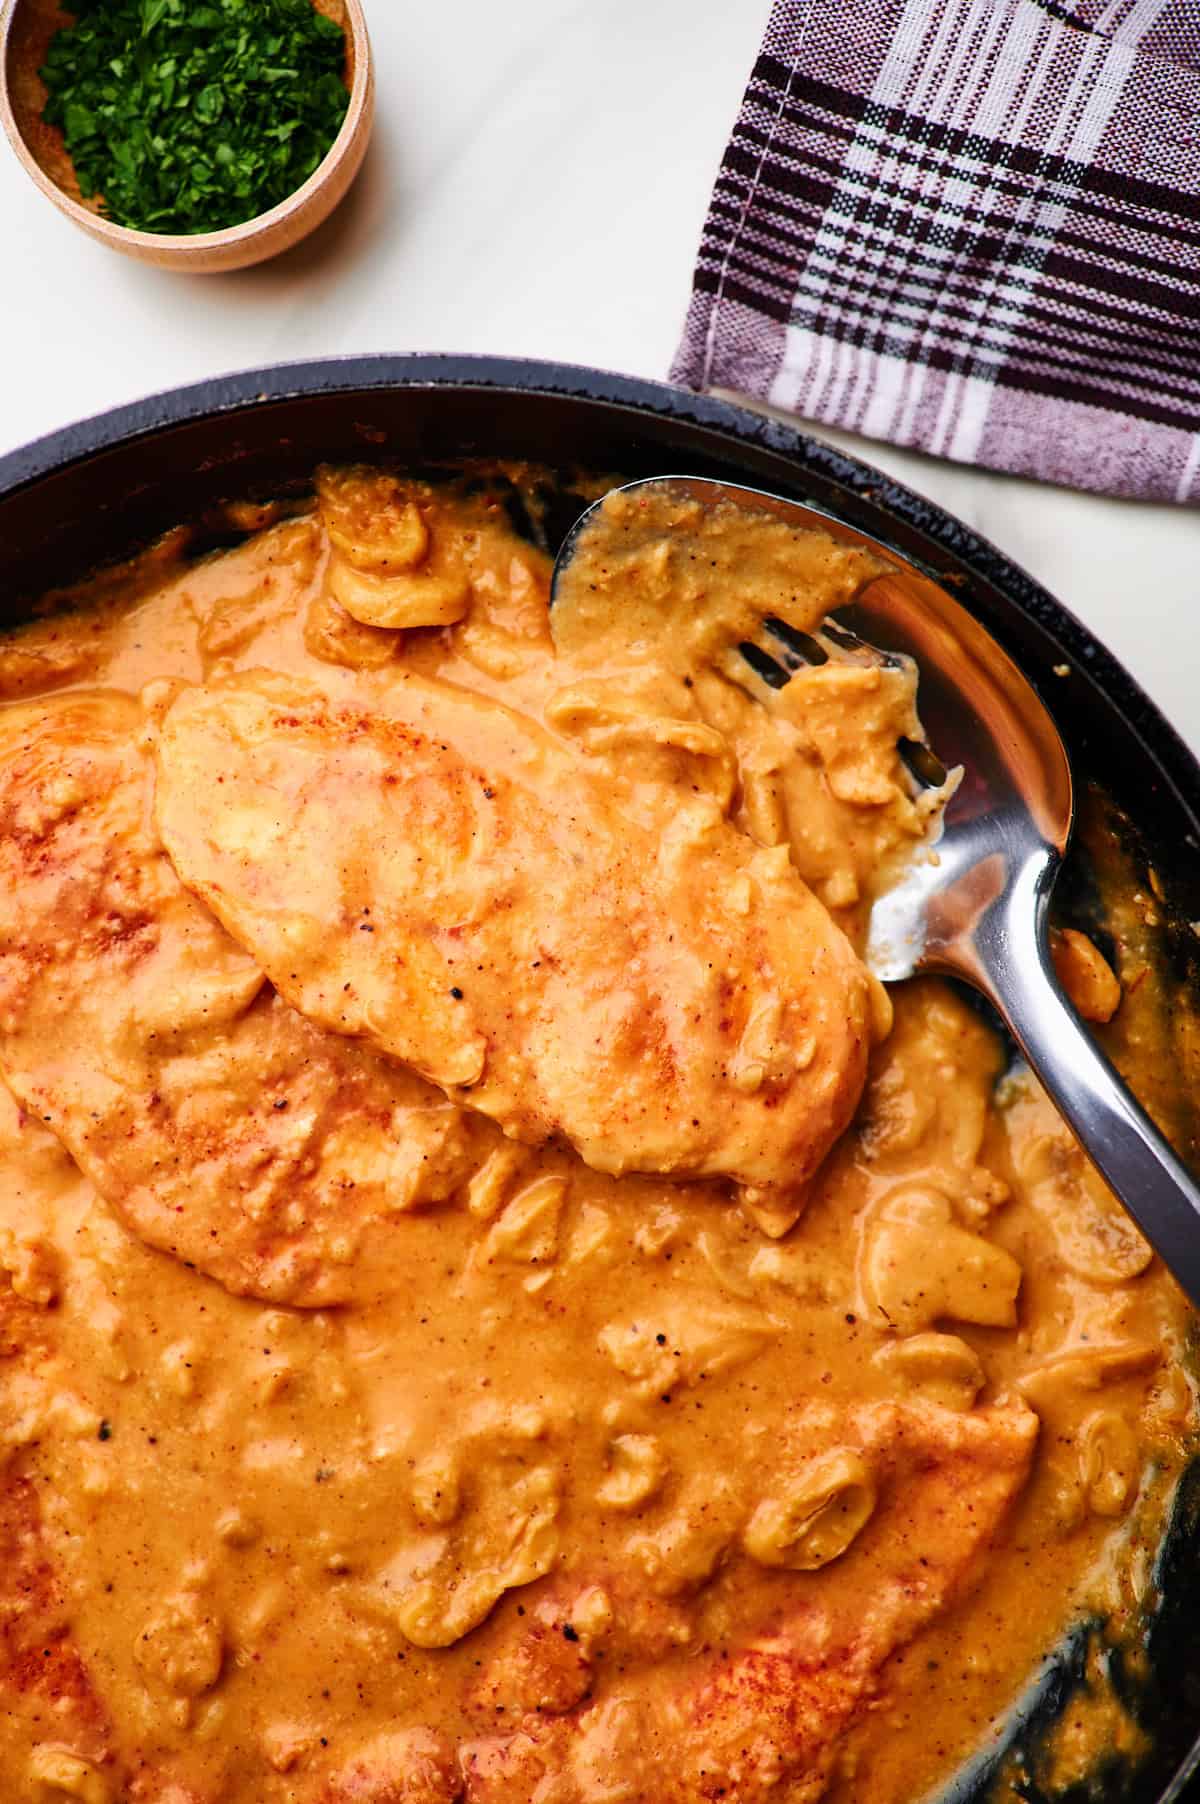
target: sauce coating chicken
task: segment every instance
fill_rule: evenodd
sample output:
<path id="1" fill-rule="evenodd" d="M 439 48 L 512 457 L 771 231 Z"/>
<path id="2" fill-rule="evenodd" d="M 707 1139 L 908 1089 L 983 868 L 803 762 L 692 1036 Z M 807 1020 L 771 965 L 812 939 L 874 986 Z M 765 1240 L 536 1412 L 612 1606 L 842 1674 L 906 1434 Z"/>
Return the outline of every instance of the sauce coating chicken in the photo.
<path id="1" fill-rule="evenodd" d="M 708 1804 L 723 1797 L 741 1804 L 812 1804 L 825 1794 L 844 1725 L 878 1695 L 882 1667 L 935 1614 L 964 1590 L 1025 1479 L 1038 1428 L 1032 1414 L 1022 1408 L 994 1409 L 966 1418 L 952 1411 L 873 1406 L 846 1414 L 802 1406 L 781 1429 L 803 1451 L 789 1473 L 798 1514 L 804 1508 L 802 1468 L 834 1443 L 872 1472 L 880 1497 L 855 1542 L 856 1568 L 829 1563 L 820 1589 L 792 1595 L 792 1610 L 733 1656 L 707 1648 L 683 1659 L 666 1657 L 642 1698 L 623 1710 L 591 1702 L 587 1633 L 543 1656 L 532 1685 L 527 1653 L 540 1625 L 529 1625 L 482 1676 L 480 1694 L 502 1718 L 502 1726 L 462 1750 L 465 1787 L 432 1794 L 440 1804 L 527 1804 L 555 1774 L 564 1804 L 585 1804 L 603 1773 L 622 1772 L 629 1798 L 660 1804 Z M 557 1702 L 547 1678 L 552 1667 L 584 1666 L 583 1684 Z"/>
<path id="2" fill-rule="evenodd" d="M 809 1179 L 853 1114 L 865 1077 L 869 1035 L 868 977 L 849 944 L 794 871 L 784 850 L 758 850 L 730 827 L 709 800 L 665 791 L 659 819 L 650 827 L 614 805 L 601 773 L 499 702 L 405 674 L 373 708 L 347 704 L 314 687 L 254 672 L 181 694 L 164 718 L 159 746 L 158 822 L 179 877 L 202 897 L 293 1005 L 322 1026 L 365 1039 L 531 1144 L 562 1137 L 596 1170 L 728 1178 L 754 1192 L 795 1190 Z"/>
<path id="3" fill-rule="evenodd" d="M 444 1201 L 474 1171 L 485 1135 L 413 1074 L 303 1020 L 266 984 L 261 970 L 180 884 L 155 837 L 151 809 L 153 771 L 142 710 L 131 695 L 86 692 L 0 712 L 0 1061 L 12 1091 L 30 1112 L 56 1132 L 104 1197 L 145 1240 L 210 1273 L 235 1292 L 311 1307 L 346 1298 L 362 1234 L 419 1203 Z"/>

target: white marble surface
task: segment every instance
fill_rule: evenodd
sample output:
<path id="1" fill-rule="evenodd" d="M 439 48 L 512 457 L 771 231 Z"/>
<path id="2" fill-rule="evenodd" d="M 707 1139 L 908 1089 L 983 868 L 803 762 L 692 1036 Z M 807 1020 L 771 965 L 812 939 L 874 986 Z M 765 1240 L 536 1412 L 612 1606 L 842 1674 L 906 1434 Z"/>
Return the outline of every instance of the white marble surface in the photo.
<path id="1" fill-rule="evenodd" d="M 0 215 L 11 252 L 0 289 L 4 352 L 0 449 L 122 400 L 220 371 L 295 358 L 376 350 L 447 350 L 542 355 L 661 378 L 669 364 L 687 300 L 691 266 L 708 193 L 767 14 L 767 0 L 531 0 L 512 8 L 471 0 L 427 8 L 367 0 L 379 71 L 380 119 L 364 176 L 345 207 L 312 242 L 265 269 L 220 278 L 177 278 L 138 266 L 85 240 L 37 194 L 5 147 L 0 158 Z M 1200 751 L 1200 517 L 1190 512 L 1088 498 L 857 442 L 853 448 L 958 513 L 1033 571 L 1117 652 L 1196 749 Z"/>

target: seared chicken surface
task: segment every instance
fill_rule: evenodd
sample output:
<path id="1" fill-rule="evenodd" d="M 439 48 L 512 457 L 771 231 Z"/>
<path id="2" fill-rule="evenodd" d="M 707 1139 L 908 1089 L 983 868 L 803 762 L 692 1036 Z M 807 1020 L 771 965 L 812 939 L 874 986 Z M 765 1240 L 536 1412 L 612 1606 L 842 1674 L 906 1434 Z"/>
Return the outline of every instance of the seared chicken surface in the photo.
<path id="1" fill-rule="evenodd" d="M 410 1072 L 302 1019 L 267 985 L 260 968 L 180 884 L 156 837 L 151 809 L 153 773 L 141 710 L 132 696 L 96 692 L 43 701 L 0 712 L 0 1065 L 19 1102 L 56 1132 L 101 1194 L 139 1236 L 216 1277 L 235 1293 L 315 1306 L 343 1298 L 363 1230 L 422 1201 L 440 1201 L 464 1181 L 481 1156 L 480 1129 Z"/>
<path id="2" fill-rule="evenodd" d="M 724 1796 L 741 1804 L 813 1804 L 825 1794 L 846 1726 L 856 1713 L 869 1712 L 887 1660 L 963 1590 L 1028 1474 L 1038 1424 L 1024 1407 L 989 1409 L 969 1418 L 948 1410 L 870 1405 L 846 1412 L 802 1404 L 780 1424 L 785 1476 L 773 1502 L 762 1505 L 742 1539 L 778 1570 L 805 1571 L 829 1561 L 819 1587 L 799 1596 L 774 1633 L 764 1633 L 732 1653 L 697 1648 L 688 1659 L 665 1658 L 634 1709 L 604 1712 L 591 1706 L 588 1693 L 596 1678 L 590 1647 L 545 1634 L 537 1620 L 524 1624 L 482 1674 L 476 1696 L 494 1714 L 495 1726 L 460 1751 L 476 1804 L 529 1804 L 552 1773 L 566 1772 L 563 1800 L 585 1804 L 593 1775 L 619 1770 L 639 1804 L 707 1804 Z M 711 1484 L 711 1537 L 720 1537 L 722 1486 Z M 779 1540 L 770 1551 L 755 1530 L 765 1519 Z M 367 1795 L 347 1784 L 332 1795 L 339 1804 Z M 442 1804 L 456 1796 L 450 1784 L 427 1795 Z M 853 1542 L 858 1566 L 834 1562 Z M 377 1753 L 368 1771 L 388 1771 Z M 563 1698 L 552 1712 L 537 1700 Z M 855 1480 L 829 1481 L 835 1469 Z M 506 1719 L 521 1712 L 515 1732 Z"/>
<path id="3" fill-rule="evenodd" d="M 867 976 L 847 941 L 793 870 L 785 849 L 759 850 L 733 829 L 705 797 L 692 804 L 670 792 L 656 831 L 615 807 L 600 775 L 530 722 L 488 698 L 405 673 L 373 709 L 334 699 L 320 689 L 262 672 L 183 692 L 165 716 L 159 746 L 158 821 L 179 877 L 206 901 L 292 1004 L 320 1025 L 368 1041 L 530 1144 L 561 1136 L 595 1169 L 727 1177 L 755 1192 L 802 1186 L 848 1123 L 864 1084 L 869 1037 Z"/>

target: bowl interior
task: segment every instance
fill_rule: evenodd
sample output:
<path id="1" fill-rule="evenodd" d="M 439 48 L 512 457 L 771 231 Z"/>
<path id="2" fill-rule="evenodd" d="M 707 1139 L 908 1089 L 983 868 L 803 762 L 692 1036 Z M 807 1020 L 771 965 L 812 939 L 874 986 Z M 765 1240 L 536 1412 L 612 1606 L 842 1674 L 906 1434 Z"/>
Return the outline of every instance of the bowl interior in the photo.
<path id="1" fill-rule="evenodd" d="M 40 74 L 50 43 L 60 29 L 73 22 L 74 14 L 55 0 L 13 0 L 4 49 L 3 76 L 15 129 L 32 167 L 74 207 L 103 222 L 107 232 L 119 237 L 142 236 L 106 219 L 99 197 L 83 195 L 60 128 L 45 123 L 42 114 L 48 95 Z M 353 93 L 360 46 L 353 17 L 344 0 L 311 0 L 315 8 L 342 26 L 346 37 L 345 83 Z M 190 242 L 198 245 L 225 237 L 224 232 L 200 235 Z"/>
<path id="2" fill-rule="evenodd" d="M 76 205 L 98 216 L 102 212 L 97 199 L 83 196 L 60 129 L 45 123 L 41 116 L 48 94 L 39 74 L 51 40 L 62 27 L 70 23 L 73 16 L 57 4 L 57 0 L 15 0 L 7 41 L 4 74 L 14 121 L 27 152 L 44 176 Z"/>

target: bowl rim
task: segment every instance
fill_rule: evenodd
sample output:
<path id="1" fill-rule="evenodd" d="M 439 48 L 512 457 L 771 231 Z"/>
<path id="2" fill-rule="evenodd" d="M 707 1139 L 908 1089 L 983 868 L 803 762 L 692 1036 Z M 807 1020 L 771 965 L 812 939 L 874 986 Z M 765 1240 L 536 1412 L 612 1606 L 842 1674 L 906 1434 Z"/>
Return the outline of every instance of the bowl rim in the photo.
<path id="1" fill-rule="evenodd" d="M 373 78 L 373 54 L 362 0 L 340 0 L 346 11 L 344 31 L 354 50 L 354 75 L 344 120 L 323 158 L 307 180 L 274 207 L 234 226 L 198 234 L 163 234 L 126 227 L 82 205 L 47 175 L 33 156 L 18 123 L 12 103 L 8 75 L 8 55 L 11 32 L 23 0 L 4 0 L 0 21 L 0 123 L 22 167 L 41 192 L 73 222 L 97 238 L 121 247 L 152 250 L 160 254 L 183 256 L 240 247 L 266 235 L 303 210 L 325 184 L 355 140 L 366 115 Z"/>
<path id="2" fill-rule="evenodd" d="M 1095 686 L 1107 695 L 1167 781 L 1180 808 L 1198 827 L 1193 850 L 1200 850 L 1200 760 L 1114 653 L 1066 606 L 992 542 L 933 501 L 860 458 L 800 428 L 722 398 L 699 394 L 668 383 L 578 364 L 484 354 L 383 352 L 257 366 L 157 392 L 59 428 L 0 456 L 0 500 L 102 452 L 205 419 L 249 412 L 260 406 L 317 396 L 411 389 L 465 389 L 518 396 L 532 393 L 595 402 L 636 416 L 647 413 L 723 435 L 737 444 L 776 453 L 846 492 L 847 502 L 861 501 L 893 518 L 997 588 L 1062 646 Z"/>

